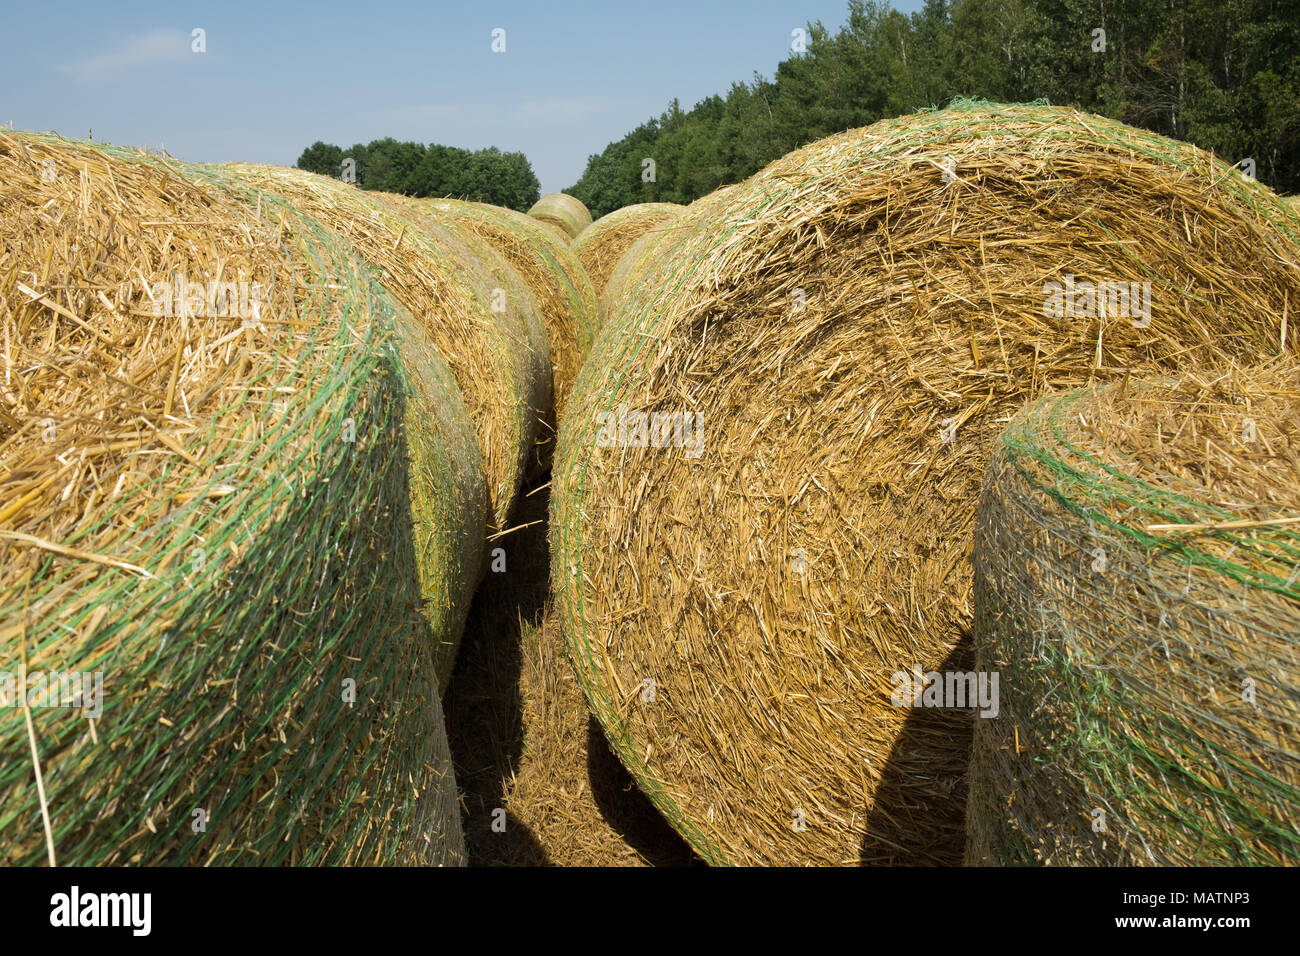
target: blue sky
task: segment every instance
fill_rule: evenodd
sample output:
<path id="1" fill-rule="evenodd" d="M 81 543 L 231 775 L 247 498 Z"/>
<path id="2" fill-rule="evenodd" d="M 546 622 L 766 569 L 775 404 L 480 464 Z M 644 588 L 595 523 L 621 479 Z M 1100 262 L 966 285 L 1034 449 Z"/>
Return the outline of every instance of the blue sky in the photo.
<path id="1" fill-rule="evenodd" d="M 91 128 L 97 140 L 165 148 L 182 159 L 203 163 L 237 160 L 293 165 L 303 148 L 318 139 L 344 146 L 385 136 L 472 148 L 491 145 L 527 153 L 546 193 L 569 186 L 580 176 L 588 157 L 679 98 L 684 108 L 758 72 L 768 76 L 788 53 L 792 29 L 820 19 L 833 32 L 846 18 L 848 0 L 643 0 L 492 2 L 243 2 L 65 2 L 8 4 L 5 11 L 6 53 L 0 61 L 0 124 L 84 138 Z M 191 52 L 192 29 L 205 30 L 207 52 Z M 505 29 L 506 52 L 491 52 L 493 28 Z M 922 0 L 895 0 L 894 7 L 910 13 Z"/>

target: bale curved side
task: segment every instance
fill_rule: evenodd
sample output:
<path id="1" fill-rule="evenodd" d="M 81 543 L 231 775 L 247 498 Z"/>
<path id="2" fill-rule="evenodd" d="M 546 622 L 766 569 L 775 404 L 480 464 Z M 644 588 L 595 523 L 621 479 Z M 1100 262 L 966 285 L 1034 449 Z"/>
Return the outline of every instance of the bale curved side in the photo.
<path id="1" fill-rule="evenodd" d="M 635 240 L 620 257 L 612 270 L 600 295 L 601 328 L 608 326 L 623 307 L 629 291 L 641 281 L 647 272 L 661 265 L 665 257 L 671 256 L 676 245 L 685 241 L 696 227 L 695 221 L 678 216 L 656 228 L 648 231 Z"/>
<path id="2" fill-rule="evenodd" d="M 553 367 L 546 322 L 529 282 L 496 247 L 479 233 L 453 221 L 441 223 L 422 212 L 412 212 L 410 221 L 433 229 L 444 230 L 453 236 L 461 254 L 463 276 L 473 276 L 476 284 L 491 293 L 491 309 L 516 330 L 513 348 L 516 359 L 526 372 L 530 390 L 519 397 L 518 413 L 525 418 L 531 442 L 524 450 L 525 454 L 515 493 L 511 500 L 512 508 L 524 483 L 533 480 L 550 466 L 556 428 Z M 509 514 L 508 509 L 492 531 L 505 530 Z"/>
<path id="3" fill-rule="evenodd" d="M 427 220 L 411 221 L 383 197 L 331 179 L 297 170 L 233 163 L 225 168 L 251 185 L 279 194 L 350 241 L 365 261 L 382 270 L 381 280 L 390 293 L 421 321 L 450 368 L 466 404 L 478 438 L 490 494 L 490 528 L 504 528 L 532 455 L 550 400 L 547 349 L 531 294 L 495 254 L 481 248 L 470 251 L 460 231 Z"/>
<path id="4" fill-rule="evenodd" d="M 641 203 L 623 207 L 602 217 L 583 230 L 573 242 L 572 249 L 590 277 L 598 295 L 602 295 L 613 271 L 629 248 L 648 232 L 673 220 L 685 207 L 670 203 Z"/>
<path id="5" fill-rule="evenodd" d="M 527 281 L 536 298 L 546 325 L 552 357 L 556 416 L 561 417 L 581 364 L 590 350 L 599 318 L 597 293 L 574 252 L 534 218 L 502 207 L 451 200 L 415 200 L 421 206 L 434 210 L 436 215 L 450 218 L 463 228 L 471 230 L 493 246 Z"/>
<path id="6" fill-rule="evenodd" d="M 583 203 L 575 197 L 566 193 L 551 193 L 541 197 L 527 212 L 528 215 L 541 221 L 562 237 L 566 241 L 571 241 L 592 223 L 592 216 Z"/>
<path id="7" fill-rule="evenodd" d="M 446 370 L 419 379 L 393 352 L 394 310 L 357 260 L 322 227 L 269 195 L 225 192 L 208 172 L 119 151 L 25 134 L 0 136 L 5 246 L 21 270 L 0 287 L 11 358 L 0 438 L 0 674 L 13 675 L 85 674 L 81 688 L 60 678 L 58 702 L 40 694 L 0 713 L 0 827 L 8 863 L 116 864 L 463 863 L 463 840 L 435 673 L 436 646 L 456 624 L 452 608 L 427 619 L 418 612 L 421 574 L 442 575 L 444 593 L 457 584 L 457 548 L 481 535 L 466 519 L 487 501 L 467 421 L 446 409 L 430 421 L 411 413 L 421 387 L 445 401 Z M 417 536 L 412 466 L 439 480 Z M 34 759 L 25 722 L 30 714 L 38 742 Z"/>
<path id="8" fill-rule="evenodd" d="M 715 862 L 959 862 L 964 848 L 964 801 L 972 719 L 970 711 L 894 706 L 894 673 L 970 670 L 970 552 L 976 503 L 986 458 L 1005 417 L 1042 391 L 1147 371 L 1160 374 L 1278 352 L 1283 315 L 1300 299 L 1300 255 L 1294 222 L 1267 190 L 1189 146 L 1060 107 L 975 105 L 901 118 L 831 138 L 784 157 L 737 189 L 684 211 L 672 255 L 656 255 L 600 336 L 578 381 L 561 434 L 552 492 L 553 586 L 577 672 L 608 737 L 644 789 L 704 857 Z M 1139 283 L 1131 315 L 1052 305 L 1078 282 Z M 651 442 L 633 415 L 690 415 L 703 441 Z M 1139 296 L 1150 281 L 1149 311 Z"/>
<path id="9" fill-rule="evenodd" d="M 968 861 L 976 864 L 1157 865 L 1282 865 L 1300 859 L 1300 668 L 1296 664 L 1300 632 L 1300 425 L 1300 370 L 1294 366 L 1085 390 L 1044 399 L 1016 416 L 996 446 L 980 505 L 973 564 L 977 671 L 1000 674 L 1001 706 L 996 719 L 977 721 L 971 770 Z"/>

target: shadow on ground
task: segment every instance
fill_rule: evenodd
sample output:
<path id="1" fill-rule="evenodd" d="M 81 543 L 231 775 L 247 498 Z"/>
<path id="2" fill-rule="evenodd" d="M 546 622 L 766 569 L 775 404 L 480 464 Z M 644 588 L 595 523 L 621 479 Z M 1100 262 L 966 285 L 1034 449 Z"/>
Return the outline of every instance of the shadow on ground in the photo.
<path id="1" fill-rule="evenodd" d="M 506 786 L 519 762 L 523 747 L 522 703 L 519 688 L 522 665 L 522 642 L 525 629 L 540 624 L 546 604 L 548 562 L 545 528 L 546 494 L 539 493 L 521 498 L 512 516 L 511 527 L 537 522 L 488 545 L 504 550 L 505 572 L 488 570 L 475 595 L 453 673 L 444 697 L 448 733 L 462 805 L 466 845 L 471 865 L 547 865 L 551 859 L 529 829 L 506 810 Z"/>
<path id="2" fill-rule="evenodd" d="M 453 674 L 444 697 L 448 732 L 462 804 L 466 844 L 471 866 L 593 865 L 685 865 L 697 860 L 688 846 L 655 809 L 609 749 L 597 723 L 591 719 L 567 659 L 556 615 L 548 613 L 549 567 L 546 520 L 549 501 L 545 485 L 527 489 L 508 525 L 518 529 L 488 545 L 505 551 L 505 572 L 488 571 L 475 596 Z"/>
<path id="3" fill-rule="evenodd" d="M 666 821 L 651 801 L 640 791 L 631 775 L 609 747 L 599 723 L 594 716 L 589 716 L 587 732 L 587 759 L 588 773 L 593 795 L 605 819 L 633 849 L 654 866 L 676 866 L 705 865 L 688 844 Z"/>

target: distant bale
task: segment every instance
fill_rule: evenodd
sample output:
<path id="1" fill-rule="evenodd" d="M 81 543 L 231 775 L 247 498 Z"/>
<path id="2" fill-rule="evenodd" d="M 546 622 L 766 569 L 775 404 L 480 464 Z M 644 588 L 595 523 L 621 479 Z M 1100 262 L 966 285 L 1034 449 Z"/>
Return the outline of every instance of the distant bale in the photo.
<path id="1" fill-rule="evenodd" d="M 597 294 L 574 252 L 539 221 L 518 212 L 491 205 L 443 199 L 401 200 L 437 220 L 452 222 L 485 240 L 526 280 L 536 300 L 547 331 L 553 368 L 556 416 L 561 416 L 581 364 L 590 350 L 599 320 Z M 553 450 L 553 432 L 544 436 Z"/>
<path id="2" fill-rule="evenodd" d="M 970 709 L 910 708 L 899 683 L 910 674 L 970 671 L 970 552 L 978 492 L 991 449 L 1008 416 L 1041 392 L 1143 373 L 1167 374 L 1297 350 L 1294 317 L 1300 292 L 1297 226 L 1269 191 L 1191 146 L 1061 107 L 973 105 L 913 115 L 832 137 L 779 160 L 732 192 L 691 205 L 675 222 L 671 255 L 656 251 L 596 341 L 562 424 L 552 488 L 553 587 L 576 669 L 606 734 L 641 786 L 703 857 L 714 862 L 960 862 L 965 844 L 964 802 L 973 718 Z"/>
<path id="3" fill-rule="evenodd" d="M 1300 522 L 1300 368 L 1291 366 L 1148 383 L 1122 383 L 1045 398 L 1016 416 L 996 444 L 976 522 L 974 555 L 976 671 L 1000 674 L 1000 709 L 996 719 L 977 720 L 970 781 L 968 862 L 979 864 L 1153 865 L 1283 865 L 1300 860 Z"/>
<path id="4" fill-rule="evenodd" d="M 673 235 L 680 236 L 681 232 L 669 226 L 665 230 L 647 232 L 638 238 L 621 256 L 610 273 L 600 294 L 601 327 L 609 325 L 609 319 L 618 314 L 627 290 L 637 281 L 642 273 L 655 263 L 647 252 L 661 242 L 668 243 Z"/>
<path id="5" fill-rule="evenodd" d="M 549 347 L 538 304 L 522 279 L 488 244 L 452 226 L 410 217 L 385 197 L 322 176 L 284 168 L 238 164 L 226 167 L 249 183 L 281 195 L 349 240 L 366 261 L 382 270 L 381 282 L 418 319 L 446 359 L 466 404 L 479 441 L 490 495 L 490 530 L 503 530 L 539 439 L 543 439 L 552 405 Z"/>
<path id="6" fill-rule="evenodd" d="M 589 211 L 581 201 L 566 193 L 551 193 L 544 196 L 528 210 L 528 215 L 537 219 L 550 227 L 566 241 L 571 241 L 586 228 L 592 224 L 592 218 Z"/>
<path id="7" fill-rule="evenodd" d="M 672 220 L 682 211 L 683 207 L 669 203 L 642 203 L 623 207 L 596 220 L 574 240 L 572 248 L 590 277 L 598 295 L 602 294 L 612 272 L 624 253 L 646 233 Z"/>
<path id="8" fill-rule="evenodd" d="M 464 845 L 439 696 L 438 649 L 458 638 L 482 555 L 487 490 L 468 414 L 438 352 L 409 314 L 386 297 L 351 250 L 310 217 L 221 173 L 150 159 L 142 154 L 28 134 L 0 134 L 0 226 L 7 269 L 0 276 L 0 324 L 5 329 L 0 429 L 0 858 L 9 865 L 214 865 L 464 863 Z"/>

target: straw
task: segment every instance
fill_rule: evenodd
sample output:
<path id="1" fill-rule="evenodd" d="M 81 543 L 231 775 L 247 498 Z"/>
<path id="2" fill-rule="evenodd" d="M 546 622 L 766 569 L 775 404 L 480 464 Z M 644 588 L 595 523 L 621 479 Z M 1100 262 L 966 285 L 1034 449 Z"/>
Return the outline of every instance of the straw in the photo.
<path id="1" fill-rule="evenodd" d="M 974 563 L 977 670 L 1000 672 L 1001 709 L 997 719 L 977 721 L 971 772 L 969 862 L 982 864 L 1157 865 L 1284 865 L 1300 856 L 1300 680 L 1296 652 L 1300 637 L 1300 378 L 1300 367 L 1288 365 L 1120 384 L 1046 397 L 1015 417 L 997 443 L 979 511 Z"/>
<path id="2" fill-rule="evenodd" d="M 0 675 L 87 674 L 75 684 L 60 679 L 57 701 L 20 679 L 38 740 L 44 794 L 38 793 L 20 708 L 0 707 L 0 834 L 8 864 L 33 864 L 49 858 L 42 820 L 47 808 L 52 844 L 62 865 L 454 863 L 465 855 L 434 667 L 436 648 L 456 634 L 455 583 L 467 579 L 459 562 L 469 531 L 480 541 L 485 494 L 470 429 L 436 376 L 451 379 L 432 350 L 422 373 L 396 355 L 415 323 L 388 300 L 355 258 L 317 223 L 265 193 L 226 190 L 222 175 L 125 151 L 30 134 L 0 134 L 0 204 L 7 210 L 0 266 L 3 422 L 0 448 Z M 259 282 L 253 309 L 221 310 L 219 286 L 187 316 L 159 301 L 178 274 L 188 282 Z M 421 615 L 421 577 L 438 578 L 441 601 Z M 415 416 L 425 394 L 444 407 L 434 418 Z M 468 528 L 461 500 L 477 495 L 479 520 Z M 99 673 L 103 697 L 88 692 Z"/>
<path id="3" fill-rule="evenodd" d="M 603 295 L 611 274 L 627 250 L 648 232 L 674 219 L 683 207 L 669 203 L 642 203 L 623 207 L 602 217 L 583 230 L 573 243 L 573 250 L 590 277 L 598 295 Z"/>
<path id="4" fill-rule="evenodd" d="M 592 219 L 590 213 L 582 202 L 575 197 L 565 193 L 551 193 L 544 196 L 528 210 L 527 214 L 539 220 L 566 242 L 573 240 L 587 227 L 591 225 Z"/>
<path id="5" fill-rule="evenodd" d="M 383 194 L 371 194 L 328 178 L 296 170 L 239 164 L 223 167 L 250 183 L 286 198 L 348 240 L 365 261 L 382 271 L 381 282 L 420 322 L 445 359 L 462 394 L 479 441 L 490 494 L 490 531 L 504 527 L 550 407 L 547 348 L 534 301 L 515 273 L 487 249 L 467 249 L 465 235 L 422 218 L 410 221 Z"/>
<path id="6" fill-rule="evenodd" d="M 1295 352 L 1294 311 L 1300 300 L 1300 229 L 1271 192 L 1205 152 L 1103 118 L 1041 105 L 964 104 L 838 135 L 784 157 L 735 190 L 687 209 L 600 336 L 578 381 L 560 437 L 552 498 L 553 586 L 575 666 L 611 744 L 670 822 L 711 862 L 959 862 L 964 846 L 964 804 L 973 710 L 895 706 L 896 674 L 970 671 L 970 549 L 980 478 L 1006 417 L 1047 388 L 1067 388 L 1143 372 L 1170 373 Z M 1067 279 L 1150 284 L 1150 317 L 1050 309 L 1050 284 Z M 703 448 L 658 447 L 617 426 L 630 413 L 699 415 Z M 659 688 L 654 704 L 635 692 L 648 679 Z"/>

